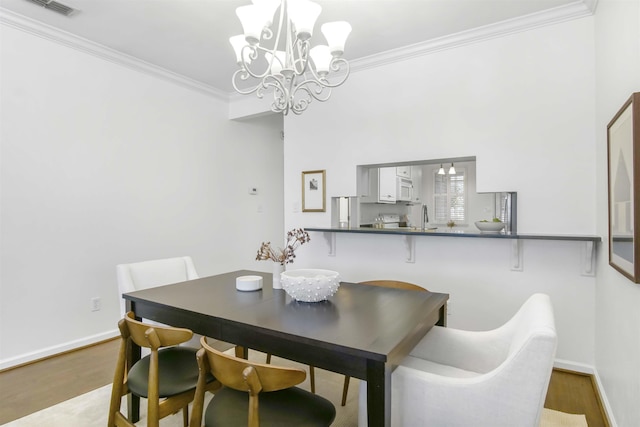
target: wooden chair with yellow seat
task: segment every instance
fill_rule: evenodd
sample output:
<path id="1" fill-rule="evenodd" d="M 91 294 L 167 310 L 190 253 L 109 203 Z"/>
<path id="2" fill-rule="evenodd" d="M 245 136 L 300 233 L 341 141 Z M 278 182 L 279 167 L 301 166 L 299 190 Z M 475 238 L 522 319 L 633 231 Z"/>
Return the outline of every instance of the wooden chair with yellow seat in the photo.
<path id="1" fill-rule="evenodd" d="M 121 343 L 114 376 L 107 427 L 137 427 L 120 411 L 122 397 L 130 393 L 147 399 L 147 427 L 158 427 L 160 419 L 182 410 L 184 426 L 188 426 L 188 405 L 193 399 L 198 379 L 198 367 L 196 357 L 197 348 L 177 345 L 191 340 L 193 333 L 188 329 L 148 324 L 136 320 L 133 312 L 129 312 L 118 323 L 121 335 Z M 136 362 L 132 366 L 128 366 L 127 357 L 130 346 L 130 340 L 141 347 L 150 349 L 150 354 Z M 221 386 L 212 375 L 203 378 L 203 388 L 210 391 L 218 390 Z"/>
<path id="2" fill-rule="evenodd" d="M 201 427 L 203 420 L 205 427 L 279 427 L 286 426 L 309 427 L 328 427 L 334 421 L 336 413 L 334 405 L 326 399 L 295 386 L 305 381 L 306 372 L 301 369 L 251 362 L 247 360 L 223 353 L 208 345 L 204 337 L 201 341 L 202 348 L 197 352 L 197 357 L 200 373 L 192 410 L 191 427 Z M 204 392 L 206 388 L 206 377 L 212 373 L 223 385 L 222 389 L 216 392 L 205 410 L 204 405 Z"/>

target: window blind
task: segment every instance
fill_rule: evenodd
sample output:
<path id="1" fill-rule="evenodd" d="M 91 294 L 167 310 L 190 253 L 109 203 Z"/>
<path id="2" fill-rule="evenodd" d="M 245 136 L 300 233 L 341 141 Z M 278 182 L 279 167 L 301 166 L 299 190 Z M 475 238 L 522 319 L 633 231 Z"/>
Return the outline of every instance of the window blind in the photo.
<path id="1" fill-rule="evenodd" d="M 454 221 L 458 223 L 466 223 L 466 175 L 464 169 L 458 169 L 455 174 L 438 175 L 434 170 L 434 210 L 435 222 L 444 224 L 450 221 Z"/>

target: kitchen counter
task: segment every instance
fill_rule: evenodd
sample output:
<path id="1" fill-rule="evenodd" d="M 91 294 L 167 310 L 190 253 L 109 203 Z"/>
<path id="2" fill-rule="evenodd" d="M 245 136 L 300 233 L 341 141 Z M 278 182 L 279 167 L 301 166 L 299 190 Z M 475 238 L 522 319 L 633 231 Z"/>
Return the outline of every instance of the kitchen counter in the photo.
<path id="1" fill-rule="evenodd" d="M 585 235 L 540 234 L 527 234 L 496 232 L 478 232 L 458 230 L 454 228 L 450 231 L 446 228 L 440 228 L 423 230 L 419 228 L 404 227 L 396 228 L 378 228 L 368 227 L 346 228 L 310 228 L 305 227 L 306 231 L 326 232 L 337 233 L 356 233 L 379 234 L 411 235 L 420 236 L 429 236 L 473 238 L 508 239 L 522 239 L 555 240 L 586 241 L 597 243 L 601 241 L 601 236 Z"/>
<path id="2" fill-rule="evenodd" d="M 398 228 L 376 228 L 368 227 L 346 228 L 304 228 L 308 232 L 322 232 L 329 245 L 329 255 L 334 257 L 336 249 L 336 235 L 344 233 L 361 234 L 373 234 L 391 236 L 400 236 L 404 238 L 407 251 L 406 262 L 415 263 L 415 247 L 417 238 L 428 237 L 463 238 L 500 239 L 510 242 L 512 247 L 510 253 L 510 269 L 516 271 L 523 271 L 523 257 L 522 244 L 526 240 L 574 241 L 581 244 L 581 274 L 587 276 L 595 276 L 596 252 L 597 244 L 602 241 L 601 236 L 587 235 L 537 234 L 526 234 L 499 232 L 476 232 L 442 228 L 424 230 L 417 228 L 404 227 Z"/>

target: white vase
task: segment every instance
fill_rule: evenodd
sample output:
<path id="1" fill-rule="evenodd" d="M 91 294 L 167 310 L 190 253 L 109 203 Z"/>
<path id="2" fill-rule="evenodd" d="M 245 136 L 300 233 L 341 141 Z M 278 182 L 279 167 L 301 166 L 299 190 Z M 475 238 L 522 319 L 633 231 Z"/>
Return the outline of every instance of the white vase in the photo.
<path id="1" fill-rule="evenodd" d="M 285 265 L 283 265 L 277 262 L 274 262 L 273 265 L 273 289 L 282 289 L 281 280 L 281 273 L 285 271 Z"/>

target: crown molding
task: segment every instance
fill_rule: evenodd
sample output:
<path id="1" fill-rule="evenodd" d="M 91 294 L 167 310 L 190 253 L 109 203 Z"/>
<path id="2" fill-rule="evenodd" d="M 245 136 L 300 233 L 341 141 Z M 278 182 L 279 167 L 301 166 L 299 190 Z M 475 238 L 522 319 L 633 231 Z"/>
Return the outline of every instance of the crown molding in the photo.
<path id="1" fill-rule="evenodd" d="M 0 24 L 9 26 L 42 38 L 125 67 L 154 76 L 159 78 L 219 99 L 225 102 L 229 102 L 229 94 L 197 80 L 191 79 L 171 71 L 99 44 L 13 12 L 0 6 Z"/>
<path id="2" fill-rule="evenodd" d="M 356 72 L 437 52 L 508 35 L 592 15 L 598 0 L 579 0 L 572 3 L 544 11 L 523 16 L 437 38 L 396 49 L 391 50 L 356 60 L 350 61 L 351 72 Z"/>
<path id="3" fill-rule="evenodd" d="M 597 0 L 578 0 L 572 3 L 547 10 L 481 27 L 391 50 L 356 60 L 350 61 L 351 72 L 361 71 L 412 58 L 508 35 L 592 15 L 597 5 Z M 0 24 L 4 24 L 40 37 L 98 57 L 111 62 L 157 77 L 200 92 L 226 102 L 238 101 L 235 91 L 228 93 L 196 80 L 184 76 L 115 50 L 15 13 L 0 6 Z"/>

